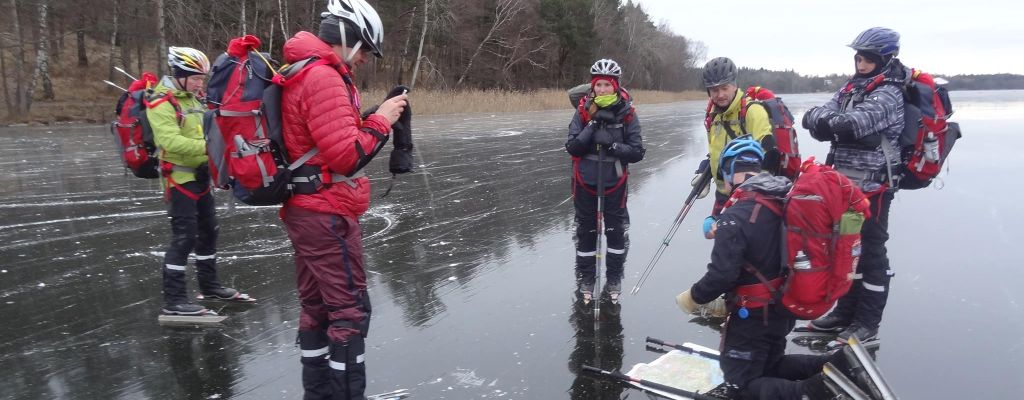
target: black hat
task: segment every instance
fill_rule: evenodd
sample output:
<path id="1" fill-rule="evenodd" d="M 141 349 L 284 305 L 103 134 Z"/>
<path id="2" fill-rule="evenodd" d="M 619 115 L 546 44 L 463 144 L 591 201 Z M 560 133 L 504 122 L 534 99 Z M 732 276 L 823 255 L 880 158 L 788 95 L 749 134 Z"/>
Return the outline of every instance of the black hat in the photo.
<path id="1" fill-rule="evenodd" d="M 323 13 L 318 36 L 323 41 L 329 44 L 340 45 L 344 45 L 350 47 L 354 46 L 361 38 L 346 24 L 344 25 L 345 37 L 344 42 L 342 39 L 342 33 L 338 26 L 343 22 L 339 17 L 329 13 Z"/>

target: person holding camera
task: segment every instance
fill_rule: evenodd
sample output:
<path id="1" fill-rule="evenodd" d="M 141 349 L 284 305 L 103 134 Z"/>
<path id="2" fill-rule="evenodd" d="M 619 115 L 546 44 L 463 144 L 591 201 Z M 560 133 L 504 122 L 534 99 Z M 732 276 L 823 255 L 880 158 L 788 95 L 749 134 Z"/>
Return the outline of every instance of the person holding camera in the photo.
<path id="1" fill-rule="evenodd" d="M 572 190 L 575 208 L 576 278 L 580 293 L 584 298 L 592 297 L 595 288 L 597 260 L 597 236 L 598 191 L 603 190 L 604 233 L 607 238 L 607 262 L 605 291 L 614 299 L 618 299 L 628 247 L 628 233 L 629 219 L 627 207 L 628 164 L 642 161 L 645 152 L 641 135 L 641 126 L 628 92 L 620 86 L 621 68 L 614 60 L 600 59 L 591 68 L 591 92 L 581 100 L 570 124 L 566 150 L 572 156 L 573 166 Z"/>

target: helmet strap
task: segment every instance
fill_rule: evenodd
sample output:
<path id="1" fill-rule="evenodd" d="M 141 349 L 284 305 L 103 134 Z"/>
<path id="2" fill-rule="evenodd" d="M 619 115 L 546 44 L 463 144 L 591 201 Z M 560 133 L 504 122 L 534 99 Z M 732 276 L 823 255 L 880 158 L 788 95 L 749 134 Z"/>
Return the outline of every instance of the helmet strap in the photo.
<path id="1" fill-rule="evenodd" d="M 361 40 L 356 42 L 351 51 L 347 54 L 345 58 L 345 63 L 350 64 L 355 55 L 359 52 L 363 43 Z"/>
<path id="2" fill-rule="evenodd" d="M 182 79 L 187 80 L 187 78 L 173 77 L 172 80 L 178 90 L 186 90 L 186 85 L 184 81 Z"/>

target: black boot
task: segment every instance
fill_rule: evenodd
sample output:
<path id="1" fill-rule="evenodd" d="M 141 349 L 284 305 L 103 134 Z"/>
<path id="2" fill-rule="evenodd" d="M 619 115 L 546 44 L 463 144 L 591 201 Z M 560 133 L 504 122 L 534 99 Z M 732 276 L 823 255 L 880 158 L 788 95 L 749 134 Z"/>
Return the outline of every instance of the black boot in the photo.
<path id="1" fill-rule="evenodd" d="M 186 290 L 185 273 L 185 267 L 168 264 L 164 264 L 162 273 L 163 279 L 163 294 L 165 305 L 169 307 L 175 305 L 189 303 Z"/>
<path id="2" fill-rule="evenodd" d="M 813 400 L 824 400 L 834 398 L 831 392 L 824 383 L 825 377 L 824 373 L 818 373 L 800 382 L 801 388 L 801 393 L 804 399 Z"/>
<path id="3" fill-rule="evenodd" d="M 304 390 L 303 400 L 330 400 L 332 395 L 330 369 L 328 365 L 329 341 L 325 330 L 305 331 L 299 330 L 298 339 L 302 355 L 300 359 L 303 366 L 302 371 L 302 382 Z"/>
<path id="4" fill-rule="evenodd" d="M 807 325 L 810 330 L 821 332 L 841 332 L 850 326 L 850 318 L 845 316 L 841 316 L 834 312 L 814 320 Z"/>
<path id="5" fill-rule="evenodd" d="M 223 287 L 218 278 L 215 255 L 196 255 L 196 273 L 200 291 L 205 296 L 208 294 L 215 294 L 214 291 Z"/>
<path id="6" fill-rule="evenodd" d="M 365 346 L 363 338 L 359 336 L 352 336 L 345 343 L 333 342 L 330 346 L 330 371 L 331 385 L 334 400 L 365 400 L 366 373 L 364 360 Z"/>
<path id="7" fill-rule="evenodd" d="M 205 307 L 192 303 L 179 303 L 175 304 L 168 304 L 163 307 L 162 312 L 167 315 L 186 315 L 190 316 L 197 315 L 203 315 L 207 313 Z"/>
<path id="8" fill-rule="evenodd" d="M 577 257 L 577 261 L 575 273 L 577 285 L 581 294 L 586 295 L 592 295 L 595 289 L 596 273 L 596 266 L 585 262 L 581 264 L 580 259 L 585 257 Z M 593 262 L 593 257 L 589 257 L 589 261 Z"/>
<path id="9" fill-rule="evenodd" d="M 869 328 L 856 323 L 854 323 L 837 335 L 837 341 L 846 342 L 850 337 L 855 335 L 861 342 L 865 342 L 876 339 L 878 331 L 878 328 Z"/>

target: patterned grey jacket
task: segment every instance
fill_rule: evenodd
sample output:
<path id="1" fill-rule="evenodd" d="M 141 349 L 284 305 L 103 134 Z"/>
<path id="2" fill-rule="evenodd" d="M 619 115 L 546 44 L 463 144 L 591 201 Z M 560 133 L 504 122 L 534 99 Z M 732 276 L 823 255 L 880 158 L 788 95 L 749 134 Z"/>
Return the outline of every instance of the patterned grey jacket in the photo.
<path id="1" fill-rule="evenodd" d="M 827 103 L 820 107 L 814 107 L 807 111 L 808 115 L 804 119 L 812 128 L 819 119 L 837 117 L 828 122 L 832 128 L 851 128 L 857 138 L 878 134 L 883 136 L 892 145 L 892 149 L 900 149 L 899 139 L 904 128 L 904 100 L 901 87 L 893 84 L 882 84 L 868 92 L 867 88 L 878 76 L 873 77 L 855 77 Z M 832 146 L 834 167 L 838 169 L 875 173 L 882 177 L 887 172 L 886 157 L 881 145 L 872 149 L 854 144 L 841 144 L 833 142 Z M 898 59 L 894 59 L 883 73 L 887 80 L 900 80 L 908 75 L 910 71 L 900 63 Z M 876 180 L 850 178 L 859 184 L 865 192 L 877 190 L 882 185 Z M 899 154 L 893 154 L 893 160 L 888 160 L 894 170 L 899 162 Z"/>

